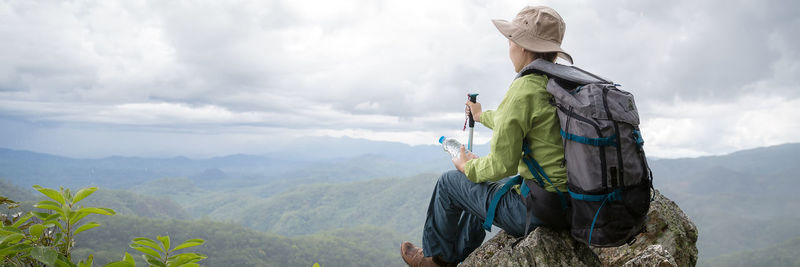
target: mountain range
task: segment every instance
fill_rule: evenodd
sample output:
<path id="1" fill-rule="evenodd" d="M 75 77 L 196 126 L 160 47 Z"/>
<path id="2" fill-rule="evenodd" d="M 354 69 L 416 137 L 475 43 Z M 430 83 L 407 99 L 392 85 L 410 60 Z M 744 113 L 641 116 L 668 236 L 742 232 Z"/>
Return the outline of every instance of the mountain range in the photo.
<path id="1" fill-rule="evenodd" d="M 127 218 L 147 218 L 151 220 L 208 220 L 236 225 L 242 229 L 292 238 L 329 234 L 337 231 L 355 237 L 360 229 L 379 228 L 381 233 L 363 244 L 378 244 L 391 250 L 391 243 L 403 240 L 419 241 L 431 191 L 439 173 L 453 167 L 446 155 L 438 146 L 417 146 L 356 140 L 342 140 L 350 145 L 362 142 L 371 144 L 338 154 L 343 147 L 335 140 L 323 140 L 306 146 L 317 150 L 287 149 L 280 152 L 286 154 L 238 155 L 205 159 L 171 158 L 166 159 L 115 157 L 96 159 L 76 159 L 24 151 L 0 150 L 0 177 L 9 183 L 0 183 L 0 195 L 32 200 L 28 190 L 34 183 L 52 187 L 64 186 L 73 188 L 95 185 L 103 188 L 94 195 L 92 205 L 104 205 L 117 210 Z M 800 144 L 787 144 L 735 152 L 728 155 L 680 159 L 649 159 L 656 188 L 677 203 L 698 226 L 699 266 L 711 266 L 741 258 L 775 252 L 785 261 L 798 260 L 774 249 L 781 244 L 794 245 L 800 236 L 800 228 L 796 227 L 800 209 L 800 197 L 791 191 L 800 185 L 796 156 L 800 151 Z M 381 254 L 387 264 L 402 263 L 393 252 Z M 360 242 L 339 235 L 335 242 Z M 326 156 L 300 156 L 310 151 L 319 152 Z M 478 147 L 479 155 L 484 154 L 488 147 Z"/>

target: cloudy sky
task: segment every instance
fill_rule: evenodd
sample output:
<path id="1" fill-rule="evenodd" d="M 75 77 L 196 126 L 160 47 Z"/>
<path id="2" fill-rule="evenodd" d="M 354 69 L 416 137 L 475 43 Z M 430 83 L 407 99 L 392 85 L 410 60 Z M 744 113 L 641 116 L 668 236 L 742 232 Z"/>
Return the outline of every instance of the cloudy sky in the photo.
<path id="1" fill-rule="evenodd" d="M 496 108 L 515 74 L 507 56 L 507 42 L 492 25 L 490 19 L 511 19 L 524 5 L 552 5 L 568 24 L 563 48 L 572 54 L 576 65 L 614 80 L 637 97 L 648 154 L 657 157 L 678 157 L 722 154 L 742 149 L 800 141 L 800 18 L 798 1 L 727 1 L 723 0 L 637 1 L 508 1 L 348 0 L 326 1 L 284 0 L 262 1 L 56 1 L 2 0 L 0 4 L 0 147 L 83 157 L 118 155 L 149 156 L 185 155 L 198 157 L 266 151 L 292 140 L 309 136 L 348 137 L 402 142 L 412 145 L 433 144 L 440 134 L 467 139 L 462 131 L 465 93 L 476 92 L 485 109 Z M 487 143 L 492 133 L 480 125 L 476 130 L 477 142 Z"/>

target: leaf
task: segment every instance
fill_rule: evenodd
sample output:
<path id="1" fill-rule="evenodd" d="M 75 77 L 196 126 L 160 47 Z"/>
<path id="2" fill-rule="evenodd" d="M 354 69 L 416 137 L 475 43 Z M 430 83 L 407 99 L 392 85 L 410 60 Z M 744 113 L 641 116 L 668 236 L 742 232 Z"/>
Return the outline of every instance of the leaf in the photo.
<path id="1" fill-rule="evenodd" d="M 51 248 L 45 247 L 34 247 L 30 252 L 30 256 L 43 264 L 51 266 L 55 265 L 58 255 L 56 251 Z"/>
<path id="2" fill-rule="evenodd" d="M 86 261 L 83 261 L 79 262 L 78 267 L 91 267 L 93 264 L 93 255 L 89 255 Z"/>
<path id="3" fill-rule="evenodd" d="M 69 188 L 64 189 L 62 186 L 61 188 L 60 188 L 63 193 L 62 194 L 65 198 L 66 201 L 67 199 L 69 203 L 72 203 L 73 196 Z"/>
<path id="4" fill-rule="evenodd" d="M 58 205 L 59 206 L 48 204 L 50 203 L 41 203 L 44 202 L 48 202 L 53 203 L 55 202 L 47 201 L 43 201 L 33 205 L 35 206 L 33 207 L 37 208 L 51 210 L 61 213 L 63 213 L 63 211 L 62 206 Z"/>
<path id="5" fill-rule="evenodd" d="M 39 212 L 33 211 L 34 212 L 30 212 L 39 219 L 44 221 L 47 220 L 48 217 L 52 215 L 53 214 L 43 212 Z"/>
<path id="6" fill-rule="evenodd" d="M 202 239 L 191 239 L 184 242 L 173 249 L 173 251 L 175 251 L 186 248 L 191 247 L 202 245 L 204 244 L 204 240 Z"/>
<path id="7" fill-rule="evenodd" d="M 157 236 L 157 238 L 161 243 L 164 249 L 164 251 L 170 251 L 170 237 L 168 236 Z"/>
<path id="8" fill-rule="evenodd" d="M 174 267 L 172 266 L 178 267 L 176 266 L 181 266 L 184 264 L 190 263 L 194 258 L 190 256 L 181 255 L 172 260 L 168 261 L 168 267 Z"/>
<path id="9" fill-rule="evenodd" d="M 56 266 L 59 267 L 78 267 L 68 259 L 67 258 L 66 256 L 59 253 L 58 258 L 56 261 Z"/>
<path id="10" fill-rule="evenodd" d="M 22 225 L 29 219 L 33 216 L 33 214 L 29 212 L 26 215 L 18 219 L 15 223 L 11 225 L 11 227 L 16 228 L 18 228 Z"/>
<path id="11" fill-rule="evenodd" d="M 165 252 L 160 246 L 151 239 L 142 237 L 138 238 L 133 239 L 133 242 L 137 244 L 148 246 L 157 250 L 163 253 Z"/>
<path id="12" fill-rule="evenodd" d="M 86 230 L 94 228 L 100 226 L 100 224 L 95 222 L 89 222 L 81 226 L 74 231 L 74 235 L 78 235 L 77 234 Z"/>
<path id="13" fill-rule="evenodd" d="M 38 191 L 43 194 L 52 199 L 63 205 L 65 203 L 65 199 L 63 197 L 61 193 L 53 189 L 48 188 L 44 188 L 38 185 L 34 185 L 33 187 Z"/>
<path id="14" fill-rule="evenodd" d="M 99 188 L 95 187 L 88 187 L 90 188 L 85 188 L 78 191 L 75 195 L 72 202 L 73 204 L 78 202 L 87 197 L 93 193 Z"/>
<path id="15" fill-rule="evenodd" d="M 106 215 L 110 216 L 115 215 L 115 211 L 111 209 L 106 208 L 86 207 L 87 208 L 82 208 L 77 211 L 78 212 L 84 212 L 97 214 Z"/>
<path id="16" fill-rule="evenodd" d="M 133 258 L 130 254 L 126 252 L 124 258 L 123 256 L 123 261 L 128 262 L 131 266 L 135 266 L 135 262 Z"/>
<path id="17" fill-rule="evenodd" d="M 66 258 L 60 258 L 63 256 L 60 256 L 59 259 L 56 260 L 56 266 L 59 267 L 74 267 L 74 264 L 66 262 Z"/>
<path id="18" fill-rule="evenodd" d="M 15 227 L 7 226 L 0 228 L 0 234 L 7 235 L 7 234 L 18 233 L 22 234 L 23 232 L 19 229 Z"/>
<path id="19" fill-rule="evenodd" d="M 145 259 L 148 264 L 153 265 L 161 267 L 165 267 L 167 266 L 156 257 L 153 257 L 149 255 L 142 255 Z"/>
<path id="20" fill-rule="evenodd" d="M 133 258 L 130 254 L 126 252 L 124 256 L 122 261 L 117 261 L 106 264 L 104 267 L 135 267 L 135 262 Z"/>
<path id="21" fill-rule="evenodd" d="M 21 252 L 25 252 L 31 250 L 31 246 L 24 244 L 17 244 L 1 249 L 0 250 L 0 258 L 10 255 L 13 255 Z"/>
<path id="22" fill-rule="evenodd" d="M 144 246 L 136 244 L 131 244 L 130 247 L 139 251 L 146 254 L 156 258 L 161 258 L 161 255 L 155 250 L 151 248 Z"/>
<path id="23" fill-rule="evenodd" d="M 6 243 L 7 244 L 15 244 L 24 238 L 24 235 L 19 233 L 14 233 L 0 238 L 0 244 Z"/>
<path id="24" fill-rule="evenodd" d="M 91 213 L 85 213 L 77 212 L 77 215 L 74 216 L 70 221 L 70 222 L 75 223 L 79 222 L 81 220 L 90 214 Z"/>
<path id="25" fill-rule="evenodd" d="M 33 212 L 30 212 L 37 216 L 35 217 L 38 218 L 43 221 L 47 222 L 48 221 L 53 221 L 61 217 L 61 214 L 59 213 L 52 213 L 40 212 L 32 211 Z"/>
<path id="26" fill-rule="evenodd" d="M 125 261 L 114 261 L 116 262 L 112 262 L 105 265 L 102 267 L 135 267 L 135 265 Z"/>
<path id="27" fill-rule="evenodd" d="M 41 224 L 35 224 L 30 227 L 29 230 L 30 235 L 38 238 L 38 236 L 39 238 L 45 229 L 45 226 Z"/>

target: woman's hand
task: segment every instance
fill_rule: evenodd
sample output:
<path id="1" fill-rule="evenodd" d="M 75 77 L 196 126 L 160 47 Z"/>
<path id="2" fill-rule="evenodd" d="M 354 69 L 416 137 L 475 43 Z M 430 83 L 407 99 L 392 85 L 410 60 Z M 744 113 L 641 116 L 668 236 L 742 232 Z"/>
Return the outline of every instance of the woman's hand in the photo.
<path id="1" fill-rule="evenodd" d="M 480 116 L 482 112 L 481 104 L 479 102 L 475 103 L 468 101 L 467 100 L 466 105 L 469 107 L 467 113 L 468 116 L 471 111 L 473 117 L 473 121 L 480 122 Z"/>
<path id="2" fill-rule="evenodd" d="M 465 147 L 462 145 L 460 149 L 460 156 L 457 158 L 452 159 L 453 162 L 456 168 L 457 169 L 463 173 L 465 173 L 464 167 L 467 162 L 472 159 L 478 158 L 476 155 L 469 151 L 466 151 Z"/>

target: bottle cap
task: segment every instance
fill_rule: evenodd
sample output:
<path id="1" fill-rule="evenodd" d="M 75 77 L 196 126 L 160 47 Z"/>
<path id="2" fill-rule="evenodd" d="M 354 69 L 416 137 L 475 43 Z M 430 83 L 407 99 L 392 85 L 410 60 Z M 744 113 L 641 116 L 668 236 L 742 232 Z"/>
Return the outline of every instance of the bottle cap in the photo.
<path id="1" fill-rule="evenodd" d="M 446 139 L 445 136 L 441 136 L 439 139 L 439 143 L 443 144 L 444 140 Z"/>

